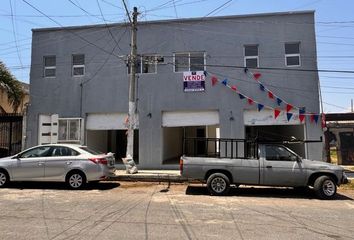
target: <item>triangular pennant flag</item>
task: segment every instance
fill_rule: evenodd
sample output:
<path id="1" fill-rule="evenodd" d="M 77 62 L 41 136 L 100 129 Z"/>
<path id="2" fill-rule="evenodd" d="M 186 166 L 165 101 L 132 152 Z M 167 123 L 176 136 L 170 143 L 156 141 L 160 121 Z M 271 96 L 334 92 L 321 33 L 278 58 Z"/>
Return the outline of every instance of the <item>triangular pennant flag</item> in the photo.
<path id="1" fill-rule="evenodd" d="M 211 78 L 212 84 L 213 87 L 218 81 L 217 77 L 214 76 Z"/>
<path id="2" fill-rule="evenodd" d="M 305 108 L 303 107 L 299 109 L 299 118 L 301 124 L 304 120 L 305 118 Z"/>
<path id="3" fill-rule="evenodd" d="M 259 73 L 254 73 L 253 76 L 255 80 L 258 80 L 261 76 L 261 74 Z"/>
<path id="4" fill-rule="evenodd" d="M 231 89 L 235 91 L 237 91 L 237 87 L 233 85 L 232 87 L 231 85 Z"/>
<path id="5" fill-rule="evenodd" d="M 294 107 L 290 104 L 287 104 L 286 107 L 286 111 L 288 112 Z"/>
<path id="6" fill-rule="evenodd" d="M 274 117 L 276 120 L 279 115 L 281 111 L 277 109 L 274 109 Z"/>
<path id="7" fill-rule="evenodd" d="M 293 113 L 289 113 L 288 111 L 287 116 L 287 120 L 290 121 L 290 120 L 293 115 Z"/>
<path id="8" fill-rule="evenodd" d="M 264 105 L 262 104 L 258 104 L 258 111 L 261 111 L 264 107 Z"/>
<path id="9" fill-rule="evenodd" d="M 204 71 L 204 76 L 207 76 L 208 75 L 207 71 Z"/>
<path id="10" fill-rule="evenodd" d="M 228 80 L 226 79 L 225 78 L 222 82 L 223 85 L 227 86 Z"/>
<path id="11" fill-rule="evenodd" d="M 244 73 L 247 73 L 248 72 L 248 68 L 244 68 Z"/>
<path id="12" fill-rule="evenodd" d="M 254 100 L 250 98 L 247 99 L 249 104 L 252 105 L 254 102 Z"/>
<path id="13" fill-rule="evenodd" d="M 277 98 L 277 104 L 280 106 L 283 101 L 281 100 L 283 99 Z"/>
<path id="14" fill-rule="evenodd" d="M 311 122 L 315 121 L 316 124 L 318 121 L 319 115 L 315 114 L 311 114 Z"/>
<path id="15" fill-rule="evenodd" d="M 239 93 L 239 98 L 242 99 L 246 98 L 245 97 L 244 95 L 240 94 Z"/>
<path id="16" fill-rule="evenodd" d="M 325 128 L 326 126 L 325 114 L 323 113 L 322 112 L 321 117 L 322 128 Z"/>
<path id="17" fill-rule="evenodd" d="M 265 91 L 265 88 L 263 84 L 258 85 L 260 86 L 260 90 L 262 91 Z"/>
<path id="18" fill-rule="evenodd" d="M 268 91 L 268 96 L 270 99 L 274 99 L 274 94 L 270 91 Z"/>

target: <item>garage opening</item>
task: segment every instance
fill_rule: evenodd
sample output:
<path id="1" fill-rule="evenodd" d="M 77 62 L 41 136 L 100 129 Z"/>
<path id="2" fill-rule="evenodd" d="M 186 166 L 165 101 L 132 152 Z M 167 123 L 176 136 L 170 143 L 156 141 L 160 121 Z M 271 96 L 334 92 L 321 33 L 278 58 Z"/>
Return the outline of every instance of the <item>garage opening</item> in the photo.
<path id="1" fill-rule="evenodd" d="M 220 130 L 218 125 L 210 125 L 208 126 L 198 126 L 176 127 L 164 127 L 163 130 L 163 164 L 178 164 L 179 160 L 183 153 L 183 138 L 196 138 L 194 137 L 202 138 L 218 138 L 220 135 Z M 196 149 L 196 152 L 201 154 L 205 153 L 206 143 L 207 142 L 201 141 L 195 146 L 188 146 Z"/>
<path id="2" fill-rule="evenodd" d="M 301 140 L 305 140 L 304 133 L 304 125 L 274 125 L 270 126 L 246 126 L 246 138 L 254 139 L 256 138 L 261 141 L 284 141 Z M 289 148 L 302 157 L 305 157 L 305 144 L 284 144 Z"/>
<path id="3" fill-rule="evenodd" d="M 122 163 L 120 158 L 124 158 L 126 153 L 127 141 L 126 130 L 87 130 L 87 146 L 98 150 L 105 153 L 110 152 L 115 153 L 116 163 Z M 134 130 L 134 154 L 133 158 L 136 163 L 139 163 L 139 130 Z"/>

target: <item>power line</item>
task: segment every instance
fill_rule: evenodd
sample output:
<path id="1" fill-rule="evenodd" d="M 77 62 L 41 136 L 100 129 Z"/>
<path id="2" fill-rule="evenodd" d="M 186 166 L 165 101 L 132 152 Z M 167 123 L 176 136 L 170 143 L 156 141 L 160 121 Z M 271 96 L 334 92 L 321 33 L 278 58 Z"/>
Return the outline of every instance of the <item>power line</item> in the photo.
<path id="1" fill-rule="evenodd" d="M 234 0 L 229 0 L 227 1 L 218 7 L 211 11 L 209 13 L 204 16 L 205 17 L 209 16 L 213 13 L 227 5 L 229 3 L 233 1 Z"/>
<path id="2" fill-rule="evenodd" d="M 129 13 L 125 0 L 122 0 L 122 2 L 123 4 L 127 15 L 130 23 L 132 24 L 132 20 Z"/>
<path id="3" fill-rule="evenodd" d="M 11 18 L 12 24 L 13 34 L 15 42 L 15 44 L 17 51 L 18 58 L 21 66 L 23 65 L 22 62 L 22 61 L 19 48 L 18 46 L 16 33 L 15 28 L 14 17 L 12 5 L 12 0 L 9 0 L 11 12 Z"/>

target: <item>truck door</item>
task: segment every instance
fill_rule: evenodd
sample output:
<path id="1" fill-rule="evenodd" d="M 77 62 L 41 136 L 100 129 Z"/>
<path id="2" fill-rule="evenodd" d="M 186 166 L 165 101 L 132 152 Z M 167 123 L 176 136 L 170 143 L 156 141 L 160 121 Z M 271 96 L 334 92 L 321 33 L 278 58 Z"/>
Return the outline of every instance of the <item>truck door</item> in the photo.
<path id="1" fill-rule="evenodd" d="M 298 156 L 285 147 L 281 145 L 265 145 L 263 151 L 262 163 L 261 168 L 261 185 L 284 186 L 304 186 L 306 179 L 306 171 L 303 167 L 302 163 Z"/>

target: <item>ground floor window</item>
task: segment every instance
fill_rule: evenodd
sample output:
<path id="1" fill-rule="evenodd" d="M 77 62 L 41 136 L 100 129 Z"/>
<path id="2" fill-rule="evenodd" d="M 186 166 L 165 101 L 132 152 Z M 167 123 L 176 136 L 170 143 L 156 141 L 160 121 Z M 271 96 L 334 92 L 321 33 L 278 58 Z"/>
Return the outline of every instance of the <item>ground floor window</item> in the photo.
<path id="1" fill-rule="evenodd" d="M 82 138 L 81 129 L 82 119 L 80 118 L 59 118 L 58 121 L 59 128 L 58 131 L 58 142 L 75 142 L 80 143 L 80 142 Z"/>

